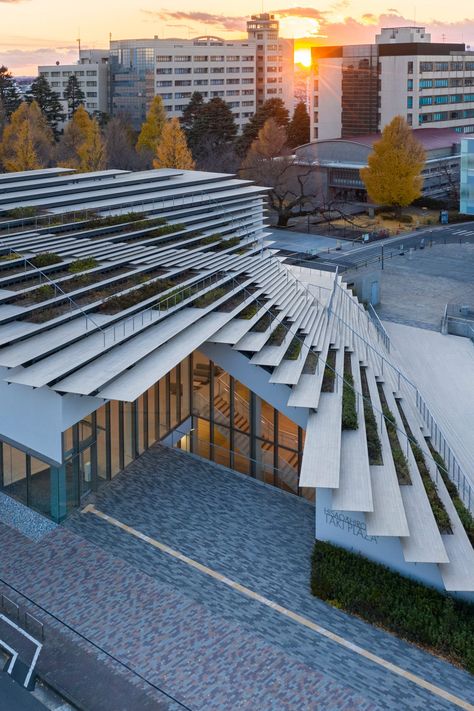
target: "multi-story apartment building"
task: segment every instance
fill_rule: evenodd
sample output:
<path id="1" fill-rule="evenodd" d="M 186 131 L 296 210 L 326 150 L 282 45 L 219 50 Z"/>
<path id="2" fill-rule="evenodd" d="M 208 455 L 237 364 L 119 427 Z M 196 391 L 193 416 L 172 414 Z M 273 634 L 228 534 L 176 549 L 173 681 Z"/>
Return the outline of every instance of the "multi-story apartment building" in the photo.
<path id="1" fill-rule="evenodd" d="M 108 113 L 110 109 L 109 72 L 109 50 L 101 50 L 81 50 L 78 63 L 74 64 L 63 65 L 58 62 L 53 65 L 38 66 L 38 73 L 47 79 L 51 87 L 59 96 L 65 112 L 67 114 L 67 102 L 63 96 L 70 76 L 75 75 L 85 96 L 85 107 L 90 113 L 101 112 Z"/>
<path id="2" fill-rule="evenodd" d="M 383 28 L 372 45 L 359 45 L 316 47 L 312 49 L 312 79 L 311 136 L 313 140 L 365 135 L 380 131 L 396 115 L 402 115 L 413 128 L 424 127 L 454 128 L 457 132 L 474 133 L 474 52 L 468 51 L 464 44 L 444 43 L 432 43 L 430 34 L 422 27 L 402 27 L 398 28 Z"/>
<path id="3" fill-rule="evenodd" d="M 190 41 L 176 40 L 161 40 L 154 57 L 155 67 L 155 94 L 162 96 L 166 110 L 173 116 L 180 116 L 187 105 L 193 92 L 198 91 L 206 101 L 218 97 L 225 101 L 231 110 L 239 128 L 249 121 L 255 111 L 256 103 L 255 50 L 254 44 L 244 41 L 227 41 L 213 36 L 203 36 Z"/>
<path id="4" fill-rule="evenodd" d="M 153 95 L 160 95 L 170 116 L 180 117 L 193 92 L 199 91 L 207 101 L 218 96 L 229 104 L 239 129 L 251 118 L 257 107 L 269 98 L 282 98 L 290 112 L 293 107 L 293 40 L 279 38 L 279 24 L 271 14 L 255 15 L 247 24 L 248 38 L 228 41 L 215 36 L 204 36 L 191 39 L 170 38 L 128 39 L 111 41 L 110 48 L 112 83 L 112 113 L 127 114 L 137 128 L 143 121 Z"/>
<path id="5" fill-rule="evenodd" d="M 117 40 L 111 42 L 112 74 L 113 93 L 112 98 L 112 111 L 116 114 L 126 114 L 137 127 L 143 122 L 150 102 L 154 95 L 160 95 L 171 117 L 180 116 L 188 103 L 193 92 L 199 91 L 205 100 L 220 97 L 229 104 L 239 129 L 249 120 L 255 111 L 256 95 L 255 44 L 245 41 L 226 41 L 216 37 L 206 36 L 189 40 L 179 39 L 159 39 Z"/>
<path id="6" fill-rule="evenodd" d="M 279 37 L 279 23 L 275 16 L 267 13 L 253 15 L 247 23 L 247 29 L 248 39 L 256 43 L 256 72 L 257 106 L 262 105 L 267 99 L 278 98 L 282 99 L 291 113 L 294 102 L 294 43 L 292 39 L 286 39 Z"/>

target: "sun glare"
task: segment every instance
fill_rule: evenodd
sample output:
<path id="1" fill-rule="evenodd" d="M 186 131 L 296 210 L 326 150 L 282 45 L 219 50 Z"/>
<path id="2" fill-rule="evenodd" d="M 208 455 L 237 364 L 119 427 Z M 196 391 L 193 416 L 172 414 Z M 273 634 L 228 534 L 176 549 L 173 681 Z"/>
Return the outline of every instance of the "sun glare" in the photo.
<path id="1" fill-rule="evenodd" d="M 303 48 L 304 49 L 299 49 L 295 50 L 294 56 L 294 60 L 296 64 L 300 64 L 305 67 L 309 68 L 311 65 L 311 50 Z"/>

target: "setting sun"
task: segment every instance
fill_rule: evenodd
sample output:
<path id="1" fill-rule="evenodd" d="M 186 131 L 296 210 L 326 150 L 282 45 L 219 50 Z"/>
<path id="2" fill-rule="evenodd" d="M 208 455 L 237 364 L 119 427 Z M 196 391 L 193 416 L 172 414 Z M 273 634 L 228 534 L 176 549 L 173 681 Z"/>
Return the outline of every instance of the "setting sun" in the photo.
<path id="1" fill-rule="evenodd" d="M 294 55 L 294 60 L 296 64 L 300 64 L 305 67 L 311 67 L 311 50 L 308 48 L 296 49 Z"/>

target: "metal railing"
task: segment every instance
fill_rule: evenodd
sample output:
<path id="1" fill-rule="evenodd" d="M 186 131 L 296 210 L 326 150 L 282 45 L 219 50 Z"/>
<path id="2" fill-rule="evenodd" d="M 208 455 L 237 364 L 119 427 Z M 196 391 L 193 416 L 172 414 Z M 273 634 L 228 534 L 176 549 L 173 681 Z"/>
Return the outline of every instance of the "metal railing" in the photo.
<path id="1" fill-rule="evenodd" d="M 376 329 L 378 341 L 381 339 L 387 351 L 390 353 L 391 343 L 390 338 L 379 317 L 377 313 L 370 302 L 368 305 L 367 311 Z"/>
<path id="2" fill-rule="evenodd" d="M 65 298 L 71 306 L 71 310 L 77 310 L 85 318 L 86 330 L 87 331 L 89 327 L 89 322 L 100 331 L 103 332 L 103 328 L 66 292 L 61 287 L 58 283 L 51 279 L 48 274 L 44 272 L 31 261 L 17 250 L 13 250 L 8 246 L 4 244 L 3 240 L 0 240 L 0 247 L 8 249 L 8 253 L 11 254 L 19 255 L 25 266 L 25 272 L 27 264 L 36 274 L 40 275 L 40 282 L 43 278 L 54 290 L 55 294 L 52 298 L 56 298 L 56 292 L 59 292 L 61 296 Z M 42 307 L 44 309 L 44 301 Z"/>

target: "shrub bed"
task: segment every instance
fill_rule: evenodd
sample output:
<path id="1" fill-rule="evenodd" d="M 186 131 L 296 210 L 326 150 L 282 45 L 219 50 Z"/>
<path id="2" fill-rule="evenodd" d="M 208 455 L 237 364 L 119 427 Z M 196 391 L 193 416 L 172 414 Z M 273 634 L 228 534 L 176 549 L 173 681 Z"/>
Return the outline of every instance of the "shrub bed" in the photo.
<path id="1" fill-rule="evenodd" d="M 391 448 L 392 456 L 399 483 L 403 485 L 411 485 L 411 481 L 407 459 L 400 445 L 398 434 L 398 430 L 395 417 L 388 406 L 383 389 L 382 384 L 378 382 L 378 390 L 382 405 L 382 410 L 384 417 L 388 436 Z"/>
<path id="2" fill-rule="evenodd" d="M 462 665 L 474 674 L 474 605 L 464 601 L 454 599 L 420 583 L 416 582 L 362 556 L 326 542 L 316 541 L 312 555 L 311 588 L 313 594 L 350 613 L 358 615 L 373 624 L 379 625 L 410 641 L 427 647 Z"/>
<path id="3" fill-rule="evenodd" d="M 246 307 L 240 312 L 235 317 L 241 319 L 249 320 L 254 317 L 260 308 L 260 305 L 255 302 L 250 304 Z"/>
<path id="4" fill-rule="evenodd" d="M 397 406 L 407 434 L 409 438 L 411 448 L 426 492 L 438 527 L 441 533 L 452 533 L 451 523 L 447 512 L 444 505 L 439 496 L 436 484 L 432 479 L 425 460 L 423 452 L 416 442 L 400 403 L 397 400 Z"/>
<path id="5" fill-rule="evenodd" d="M 220 251 L 231 248 L 236 246 L 240 243 L 241 239 L 240 237 L 233 237 L 233 238 L 220 241 L 220 242 L 213 247 L 213 251 Z"/>
<path id="6" fill-rule="evenodd" d="M 362 388 L 365 426 L 366 430 L 366 438 L 370 465 L 382 465 L 383 463 L 381 443 L 373 410 L 365 370 L 364 368 L 360 368 Z"/>
<path id="7" fill-rule="evenodd" d="M 335 350 L 329 350 L 327 356 L 321 388 L 321 392 L 334 392 L 335 380 L 335 376 L 336 354 Z"/>
<path id="8" fill-rule="evenodd" d="M 194 302 L 193 306 L 199 308 L 204 308 L 210 305 L 223 296 L 227 293 L 228 289 L 225 287 L 219 287 L 207 292 L 200 297 Z"/>
<path id="9" fill-rule="evenodd" d="M 280 323 L 272 332 L 268 340 L 267 345 L 274 346 L 280 346 L 285 338 L 288 331 L 287 327 L 284 323 Z"/>
<path id="10" fill-rule="evenodd" d="M 79 273 L 99 266 L 98 260 L 91 256 L 78 259 L 69 264 L 68 271 L 72 273 Z"/>
<path id="11" fill-rule="evenodd" d="M 428 443 L 432 456 L 438 468 L 438 470 L 444 482 L 455 507 L 462 524 L 467 534 L 472 546 L 474 547 L 474 519 L 469 510 L 467 509 L 459 495 L 456 485 L 451 480 L 447 472 L 447 468 L 443 458 L 441 456 L 433 447 L 430 442 Z"/>
<path id="12" fill-rule="evenodd" d="M 350 354 L 346 353 L 344 357 L 344 380 L 343 387 L 342 410 L 342 417 L 341 422 L 342 430 L 354 430 L 358 429 L 358 420 L 356 406 L 356 395 L 354 389 L 354 382 L 352 374 Z"/>
<path id="13" fill-rule="evenodd" d="M 300 354 L 302 347 L 303 343 L 301 339 L 295 336 L 292 340 L 285 354 L 284 359 L 289 360 L 297 360 Z"/>
<path id="14" fill-rule="evenodd" d="M 51 265 L 62 262 L 62 258 L 58 255 L 54 253 L 50 252 L 41 253 L 30 259 L 30 261 L 34 266 L 39 268 Z"/>
<path id="15" fill-rule="evenodd" d="M 310 350 L 307 355 L 303 369 L 301 374 L 313 374 L 316 372 L 318 361 L 318 355 L 315 351 Z"/>

